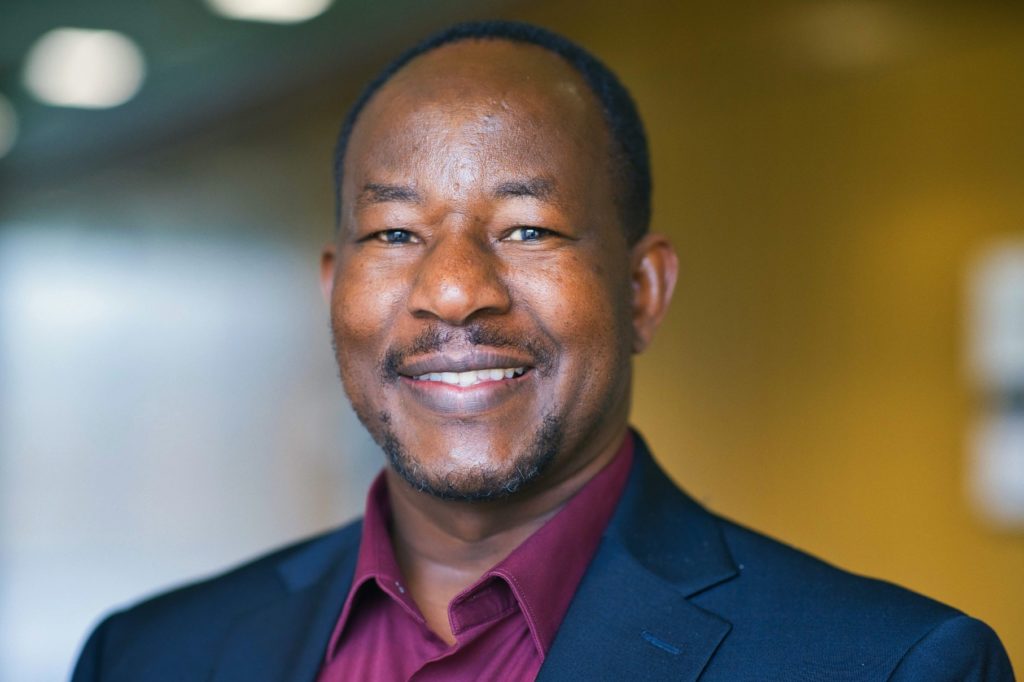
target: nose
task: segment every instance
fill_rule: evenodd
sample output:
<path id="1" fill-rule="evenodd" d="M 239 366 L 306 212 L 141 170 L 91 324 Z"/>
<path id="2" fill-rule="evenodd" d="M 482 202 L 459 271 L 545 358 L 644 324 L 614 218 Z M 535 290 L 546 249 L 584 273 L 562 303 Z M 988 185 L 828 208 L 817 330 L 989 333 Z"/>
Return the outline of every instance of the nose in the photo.
<path id="1" fill-rule="evenodd" d="M 433 317 L 454 326 L 463 325 L 475 316 L 506 313 L 511 305 L 511 298 L 504 276 L 502 262 L 483 236 L 463 233 L 446 234 L 432 244 L 420 261 L 411 293 L 408 300 L 409 311 L 416 317 Z"/>

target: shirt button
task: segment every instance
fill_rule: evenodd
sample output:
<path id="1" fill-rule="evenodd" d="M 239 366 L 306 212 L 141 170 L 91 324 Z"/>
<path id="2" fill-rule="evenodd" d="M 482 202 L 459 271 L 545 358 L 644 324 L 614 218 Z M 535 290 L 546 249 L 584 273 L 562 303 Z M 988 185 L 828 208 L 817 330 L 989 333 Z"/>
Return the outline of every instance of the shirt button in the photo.
<path id="1" fill-rule="evenodd" d="M 400 582 L 396 581 L 394 582 L 395 586 L 398 590 L 400 594 L 405 594 L 405 589 L 401 584 Z"/>

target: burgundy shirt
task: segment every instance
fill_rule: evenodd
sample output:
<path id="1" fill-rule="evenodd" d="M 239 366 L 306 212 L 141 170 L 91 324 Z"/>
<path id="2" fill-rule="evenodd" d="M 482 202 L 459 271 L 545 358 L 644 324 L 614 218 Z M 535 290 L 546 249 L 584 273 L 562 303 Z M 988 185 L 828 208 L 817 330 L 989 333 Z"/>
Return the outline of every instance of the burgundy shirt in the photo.
<path id="1" fill-rule="evenodd" d="M 426 622 L 405 588 L 389 537 L 390 508 L 384 474 L 377 477 L 368 494 L 361 542 L 352 586 L 332 635 L 318 682 L 415 680 L 420 681 L 533 680 L 538 673 L 578 585 L 597 548 L 627 480 L 633 456 L 633 437 L 628 433 L 615 457 L 550 519 L 515 550 L 449 603 L 448 613 L 456 643 L 450 646 L 428 629 Z"/>

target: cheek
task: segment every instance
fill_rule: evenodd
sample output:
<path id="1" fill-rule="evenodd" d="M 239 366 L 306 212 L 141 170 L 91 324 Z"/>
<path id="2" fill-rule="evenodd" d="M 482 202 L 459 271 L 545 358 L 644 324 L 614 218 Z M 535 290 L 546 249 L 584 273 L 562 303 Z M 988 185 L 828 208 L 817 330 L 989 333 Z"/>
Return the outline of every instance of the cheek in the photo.
<path id="1" fill-rule="evenodd" d="M 608 265 L 576 256 L 572 256 L 544 269 L 527 283 L 531 293 L 530 306 L 543 324 L 560 345 L 563 352 L 573 356 L 580 355 L 585 363 L 588 359 L 609 361 L 621 354 L 620 347 L 629 340 L 624 331 L 628 324 L 628 308 L 621 279 L 609 275 Z"/>
<path id="2" fill-rule="evenodd" d="M 331 304 L 332 326 L 335 341 L 340 356 L 348 357 L 357 354 L 361 357 L 383 353 L 383 341 L 403 298 L 401 287 L 396 284 L 394 273 L 362 264 L 354 260 L 342 264 L 334 287 Z"/>

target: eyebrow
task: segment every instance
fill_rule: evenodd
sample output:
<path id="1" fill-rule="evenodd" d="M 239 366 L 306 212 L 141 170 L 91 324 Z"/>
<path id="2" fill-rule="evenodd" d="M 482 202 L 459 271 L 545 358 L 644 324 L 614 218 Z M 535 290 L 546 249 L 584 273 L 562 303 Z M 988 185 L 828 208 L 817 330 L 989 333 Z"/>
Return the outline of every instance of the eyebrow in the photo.
<path id="1" fill-rule="evenodd" d="M 490 193 L 496 199 L 521 198 L 531 198 L 542 201 L 551 201 L 556 193 L 556 185 L 551 179 L 542 177 L 505 181 L 495 186 Z M 412 203 L 421 203 L 424 198 L 411 186 L 369 182 L 362 189 L 357 199 L 357 205 L 362 206 L 393 202 Z"/>
<path id="2" fill-rule="evenodd" d="M 498 184 L 492 191 L 493 196 L 500 199 L 525 197 L 545 201 L 550 201 L 556 193 L 555 183 L 550 179 L 542 177 L 536 177 L 523 180 L 516 180 L 508 181 Z"/>
<path id="3" fill-rule="evenodd" d="M 393 202 L 416 203 L 422 202 L 422 197 L 413 187 L 406 185 L 395 185 L 370 182 L 365 185 L 359 195 L 357 201 L 357 205 L 369 205 Z"/>

